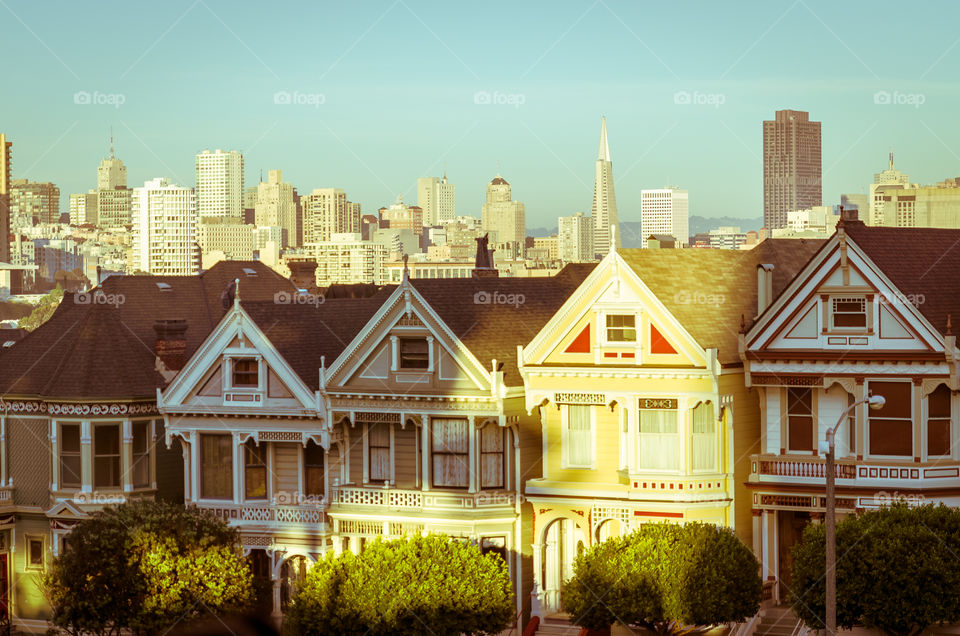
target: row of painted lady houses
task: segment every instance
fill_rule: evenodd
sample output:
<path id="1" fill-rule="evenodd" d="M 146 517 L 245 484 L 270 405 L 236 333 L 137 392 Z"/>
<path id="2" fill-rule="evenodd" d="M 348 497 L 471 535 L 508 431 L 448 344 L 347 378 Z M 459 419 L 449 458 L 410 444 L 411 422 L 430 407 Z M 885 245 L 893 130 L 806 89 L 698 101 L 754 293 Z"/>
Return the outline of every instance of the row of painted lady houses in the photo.
<path id="1" fill-rule="evenodd" d="M 829 241 L 768 239 L 751 250 L 618 250 L 596 264 L 570 265 L 553 278 L 405 279 L 397 286 L 330 288 L 322 299 L 257 263 L 224 262 L 198 277 L 108 277 L 92 296 L 67 296 L 48 322 L 0 354 L 0 583 L 7 610 L 23 628 L 43 628 L 46 608 L 36 581 L 65 546 L 71 527 L 104 505 L 140 498 L 161 498 L 206 508 L 238 528 L 256 575 L 272 580 L 274 613 L 279 616 L 309 566 L 327 552 L 360 551 L 372 540 L 428 532 L 446 533 L 501 555 L 509 566 L 521 620 L 558 613 L 561 589 L 577 550 L 649 522 L 699 520 L 731 527 L 758 556 L 770 596 L 782 600 L 789 585 L 790 550 L 805 524 L 824 512 L 824 458 L 817 453 L 818 441 L 848 405 L 871 392 L 887 398 L 881 410 L 856 409 L 838 432 L 838 504 L 841 515 L 877 506 L 900 495 L 956 504 L 960 490 L 958 351 L 949 320 L 959 297 L 960 231 L 866 227 L 849 213 Z"/>

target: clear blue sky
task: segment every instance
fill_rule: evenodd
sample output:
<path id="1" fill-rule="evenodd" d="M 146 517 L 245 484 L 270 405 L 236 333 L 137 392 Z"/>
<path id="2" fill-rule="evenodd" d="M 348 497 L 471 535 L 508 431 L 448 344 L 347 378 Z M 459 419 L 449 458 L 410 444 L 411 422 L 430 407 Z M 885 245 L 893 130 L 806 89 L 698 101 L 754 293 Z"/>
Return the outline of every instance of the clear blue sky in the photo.
<path id="1" fill-rule="evenodd" d="M 415 203 L 416 177 L 446 172 L 457 187 L 457 213 L 478 215 L 485 186 L 500 162 L 516 199 L 526 202 L 528 227 L 555 224 L 557 216 L 590 209 L 600 115 L 607 117 L 621 220 L 639 220 L 639 189 L 674 184 L 689 189 L 692 215 L 754 217 L 762 215 L 761 122 L 780 108 L 803 109 L 823 123 L 824 203 L 837 203 L 842 192 L 863 192 L 895 146 L 898 166 L 921 183 L 960 175 L 960 92 L 957 79 L 960 66 L 960 5 L 954 2 L 662 2 L 603 0 L 579 2 L 421 2 L 415 0 L 303 3 L 178 0 L 152 3 L 0 0 L 0 51 L 4 64 L 0 127 L 14 143 L 14 177 L 57 182 L 64 198 L 94 186 L 97 162 L 106 154 L 111 123 L 132 186 L 159 175 L 193 186 L 195 153 L 206 148 L 237 149 L 245 153 L 247 186 L 256 183 L 261 169 L 280 168 L 302 194 L 316 187 L 341 187 L 368 212 L 391 202 L 398 193 Z M 79 91 L 122 96 L 122 105 L 74 103 Z M 278 90 L 316 101 L 323 104 L 275 104 Z M 719 105 L 674 103 L 678 90 Z M 512 103 L 474 103 L 480 90 Z M 905 103 L 875 104 L 877 90 Z"/>

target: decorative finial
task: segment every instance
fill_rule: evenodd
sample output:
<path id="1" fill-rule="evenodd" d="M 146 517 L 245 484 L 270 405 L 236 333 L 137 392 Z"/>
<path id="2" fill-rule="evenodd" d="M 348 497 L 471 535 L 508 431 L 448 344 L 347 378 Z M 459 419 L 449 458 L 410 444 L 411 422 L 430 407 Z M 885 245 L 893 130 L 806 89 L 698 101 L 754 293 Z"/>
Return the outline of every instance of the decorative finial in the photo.
<path id="1" fill-rule="evenodd" d="M 740 324 L 739 333 L 744 335 L 746 331 L 745 326 L 745 318 L 743 313 L 742 312 L 740 319 Z"/>
<path id="2" fill-rule="evenodd" d="M 234 283 L 235 287 L 234 288 L 234 307 L 238 309 L 240 305 L 239 282 L 239 278 L 235 278 Z"/>
<path id="3" fill-rule="evenodd" d="M 952 335 L 952 314 L 948 314 L 947 320 L 946 331 L 946 335 Z"/>
<path id="4" fill-rule="evenodd" d="M 610 253 L 614 252 L 616 249 L 616 225 L 610 225 Z"/>
<path id="5" fill-rule="evenodd" d="M 409 280 L 409 270 L 408 265 L 409 255 L 405 253 L 402 258 L 403 260 L 403 266 L 402 279 L 403 283 L 407 283 Z"/>
<path id="6" fill-rule="evenodd" d="M 110 159 L 114 159 L 114 140 L 113 136 L 112 125 L 110 127 Z"/>

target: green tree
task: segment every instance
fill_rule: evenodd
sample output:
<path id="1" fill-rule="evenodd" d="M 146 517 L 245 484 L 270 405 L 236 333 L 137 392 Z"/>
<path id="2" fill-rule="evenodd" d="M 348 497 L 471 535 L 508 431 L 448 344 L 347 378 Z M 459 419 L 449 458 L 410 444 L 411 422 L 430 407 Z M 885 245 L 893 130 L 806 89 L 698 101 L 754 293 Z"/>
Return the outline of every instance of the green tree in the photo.
<path id="1" fill-rule="evenodd" d="M 369 634 L 373 636 L 392 634 L 428 635 L 485 634 L 497 633 L 510 626 L 514 618 L 513 596 L 506 565 L 498 555 L 483 555 L 478 547 L 456 541 L 440 534 L 387 541 L 377 540 L 367 546 L 361 554 L 345 553 L 338 557 L 328 553 L 327 557 L 313 566 L 289 607 L 285 620 L 285 631 L 291 634 Z"/>
<path id="2" fill-rule="evenodd" d="M 960 622 L 960 511 L 942 505 L 914 507 L 899 503 L 889 507 L 848 518 L 837 524 L 837 626 L 849 629 L 858 624 L 878 629 L 895 636 L 914 636 L 932 625 Z M 825 624 L 825 528 L 811 524 L 805 529 L 801 543 L 794 547 L 793 586 L 790 601 L 799 617 L 811 628 L 822 629 Z"/>
<path id="3" fill-rule="evenodd" d="M 26 329 L 32 331 L 48 320 L 53 315 L 60 303 L 64 295 L 64 290 L 58 286 L 42 297 L 39 303 L 28 316 L 20 319 L 18 324 L 20 328 Z"/>
<path id="4" fill-rule="evenodd" d="M 45 593 L 51 606 L 53 623 L 71 634 L 118 634 L 125 631 L 141 634 L 163 633 L 176 624 L 192 621 L 200 617 L 245 611 L 253 601 L 252 575 L 239 547 L 239 533 L 219 519 L 197 509 L 159 502 L 136 502 L 105 509 L 78 524 L 68 536 L 68 547 L 55 561 L 45 580 Z"/>
<path id="5" fill-rule="evenodd" d="M 574 577 L 563 586 L 563 607 L 571 615 L 573 624 L 592 629 L 605 629 L 616 623 L 643 628 L 661 634 L 707 629 L 718 624 L 745 620 L 758 611 L 762 593 L 759 565 L 752 553 L 730 529 L 702 523 L 676 524 L 647 524 L 630 534 L 606 540 L 577 557 L 574 563 Z"/>

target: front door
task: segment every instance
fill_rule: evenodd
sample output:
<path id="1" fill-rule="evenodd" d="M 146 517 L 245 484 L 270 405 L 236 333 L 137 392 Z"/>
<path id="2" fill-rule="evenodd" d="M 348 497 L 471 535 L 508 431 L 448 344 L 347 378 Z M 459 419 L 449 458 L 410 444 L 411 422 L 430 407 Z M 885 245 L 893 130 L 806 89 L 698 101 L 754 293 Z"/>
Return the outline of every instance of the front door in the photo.
<path id="1" fill-rule="evenodd" d="M 778 567 L 779 597 L 781 602 L 787 602 L 789 595 L 793 562 L 792 547 L 801 541 L 803 531 L 810 520 L 810 513 L 795 511 L 786 511 L 780 510 L 778 513 Z"/>
<path id="2" fill-rule="evenodd" d="M 562 609 L 562 595 L 563 583 L 573 576 L 573 561 L 577 554 L 578 544 L 587 547 L 584 535 L 573 521 L 568 519 L 558 519 L 551 523 L 544 532 L 542 567 L 542 576 L 544 596 L 543 609 L 545 615 L 560 613 Z"/>

